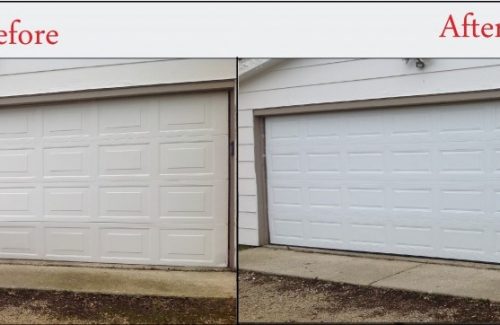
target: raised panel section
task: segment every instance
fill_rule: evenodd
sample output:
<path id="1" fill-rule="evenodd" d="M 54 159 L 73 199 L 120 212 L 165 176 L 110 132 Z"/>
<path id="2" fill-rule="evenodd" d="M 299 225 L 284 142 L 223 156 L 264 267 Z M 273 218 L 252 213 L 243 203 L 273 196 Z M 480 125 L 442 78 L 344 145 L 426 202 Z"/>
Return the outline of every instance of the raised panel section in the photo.
<path id="1" fill-rule="evenodd" d="M 62 136 L 62 137 L 87 135 L 90 134 L 88 116 L 92 103 L 87 103 L 85 104 L 71 104 L 73 105 L 63 104 L 46 108 L 42 110 L 43 114 L 43 133 L 45 137 Z"/>
<path id="2" fill-rule="evenodd" d="M 213 192 L 214 188 L 206 186 L 207 187 L 200 186 L 196 187 L 192 186 L 184 186 L 180 187 L 172 186 L 162 186 L 160 189 L 160 218 L 165 218 L 165 219 L 177 217 L 187 218 L 200 217 L 213 217 L 213 205 L 214 201 Z"/>
<path id="3" fill-rule="evenodd" d="M 99 198 L 99 218 L 105 218 L 122 219 L 133 218 L 146 219 L 150 217 L 149 188 L 145 187 L 106 187 L 100 189 Z"/>
<path id="4" fill-rule="evenodd" d="M 360 151 L 356 152 L 347 152 L 347 166 L 349 173 L 361 173 L 380 174 L 384 172 L 384 156 L 383 152 L 373 151 Z"/>
<path id="5" fill-rule="evenodd" d="M 311 207 L 334 208 L 340 207 L 342 197 L 340 188 L 309 188 L 308 192 L 309 196 L 309 203 Z"/>
<path id="6" fill-rule="evenodd" d="M 44 177 L 82 177 L 89 176 L 89 147 L 74 147 L 69 147 L 47 148 L 44 149 Z"/>
<path id="7" fill-rule="evenodd" d="M 175 264 L 182 263 L 205 263 L 210 262 L 213 258 L 213 248 L 214 235 L 212 230 L 187 230 L 165 229 L 160 229 L 160 260 Z"/>
<path id="8" fill-rule="evenodd" d="M 150 173 L 150 152 L 148 144 L 131 144 L 127 145 L 123 145 L 101 146 L 99 149 L 99 172 L 101 176 L 148 176 Z"/>
<path id="9" fill-rule="evenodd" d="M 440 151 L 440 156 L 439 160 L 441 164 L 440 172 L 446 174 L 476 174 L 484 172 L 484 163 L 486 162 L 485 155 L 483 150 L 475 149 L 465 149 L 460 148 L 456 149 L 444 149 Z"/>
<path id="10" fill-rule="evenodd" d="M 91 258 L 91 239 L 90 228 L 78 227 L 49 227 L 45 229 L 45 249 L 47 257 L 65 257 L 85 260 Z"/>
<path id="11" fill-rule="evenodd" d="M 440 201 L 441 212 L 450 213 L 454 213 L 458 214 L 469 213 L 476 215 L 480 214 L 484 214 L 486 196 L 484 191 L 480 190 L 468 189 L 463 188 L 453 189 L 443 189 L 440 194 Z"/>
<path id="12" fill-rule="evenodd" d="M 0 188 L 0 217 L 10 217 L 22 219 L 29 218 L 36 218 L 36 193 L 34 188 Z"/>
<path id="13" fill-rule="evenodd" d="M 300 156 L 295 154 L 275 154 L 270 156 L 270 167 L 273 171 L 278 172 L 296 172 L 300 171 Z"/>
<path id="14" fill-rule="evenodd" d="M 350 209 L 372 209 L 378 210 L 384 208 L 384 190 L 377 188 L 349 188 L 347 192 L 347 203 Z"/>
<path id="15" fill-rule="evenodd" d="M 60 188 L 44 188 L 44 215 L 47 217 L 53 217 L 60 218 L 69 217 L 69 221 L 75 217 L 90 217 L 90 194 L 89 188 L 76 188 L 62 187 Z"/>
<path id="16" fill-rule="evenodd" d="M 149 99 L 117 99 L 115 100 L 101 101 L 97 103 L 99 114 L 99 133 L 103 135 L 112 134 L 135 133 L 149 133 L 151 125 L 149 112 L 155 105 L 153 100 Z"/>
<path id="17" fill-rule="evenodd" d="M 32 257 L 37 256 L 36 244 L 37 246 L 36 228 L 28 226 L 23 227 L 21 226 L 0 226 L 0 255 L 5 257 L 14 256 Z"/>
<path id="18" fill-rule="evenodd" d="M 389 157 L 389 161 L 391 166 L 391 172 L 397 174 L 415 175 L 428 174 L 432 173 L 432 155 L 429 151 L 425 150 L 419 150 L 401 149 L 392 151 Z"/>
<path id="19" fill-rule="evenodd" d="M 212 142 L 197 142 L 195 143 L 176 143 L 160 144 L 160 172 L 165 175 L 172 174 L 204 174 L 213 173 L 214 167 L 213 161 L 214 157 L 214 146 Z"/>
<path id="20" fill-rule="evenodd" d="M 212 128 L 212 115 L 214 112 L 210 110 L 211 101 L 209 95 L 198 95 L 192 96 L 185 95 L 181 96 L 166 96 L 159 100 L 160 116 L 159 121 L 160 131 L 189 130 L 204 129 L 208 129 Z"/>
<path id="21" fill-rule="evenodd" d="M 432 189 L 422 188 L 394 188 L 391 194 L 393 209 L 398 212 L 431 212 L 433 207 Z"/>
<path id="22" fill-rule="evenodd" d="M 34 163 L 35 165 L 34 156 L 34 149 L 12 149 L 10 150 L 0 150 L 0 178 L 19 178 L 34 177 Z"/>
<path id="23" fill-rule="evenodd" d="M 118 228 L 101 228 L 99 237 L 100 257 L 105 260 L 146 260 L 150 259 L 151 249 L 150 229 Z"/>
<path id="24" fill-rule="evenodd" d="M 5 139 L 28 138 L 34 136 L 34 132 L 33 127 L 31 122 L 32 118 L 32 114 L 29 110 L 25 109 L 0 109 L 0 139 Z"/>

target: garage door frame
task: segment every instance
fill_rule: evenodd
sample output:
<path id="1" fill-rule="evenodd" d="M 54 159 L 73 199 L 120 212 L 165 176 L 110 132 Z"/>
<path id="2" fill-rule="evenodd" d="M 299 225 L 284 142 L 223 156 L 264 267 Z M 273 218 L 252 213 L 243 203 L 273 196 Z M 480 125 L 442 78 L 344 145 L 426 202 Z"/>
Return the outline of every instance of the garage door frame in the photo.
<path id="1" fill-rule="evenodd" d="M 446 104 L 459 103 L 466 103 L 488 101 L 500 99 L 500 89 L 495 89 L 491 90 L 475 91 L 424 95 L 393 97 L 329 103 L 300 105 L 283 107 L 272 107 L 253 110 L 255 167 L 257 186 L 258 243 L 260 246 L 270 244 L 270 236 L 268 208 L 266 146 L 266 138 L 265 121 L 266 117 L 288 115 L 309 114 L 353 110 L 368 110 L 401 107 L 405 107 Z"/>
<path id="2" fill-rule="evenodd" d="M 0 97 L 0 110 L 4 107 L 17 108 L 41 104 L 66 102 L 68 103 L 88 100 L 107 99 L 126 97 L 140 97 L 156 95 L 178 94 L 183 93 L 197 93 L 221 91 L 226 91 L 228 95 L 228 135 L 229 133 L 228 144 L 230 150 L 234 145 L 236 137 L 235 80 L 223 80 L 219 81 L 196 82 L 173 84 L 162 84 L 113 88 L 83 90 L 67 92 L 60 92 L 14 96 Z M 228 150 L 228 175 L 228 242 L 227 249 L 228 263 L 227 268 L 234 270 L 236 267 L 236 212 L 236 194 L 235 177 L 236 163 L 234 151 Z M 103 265 L 107 265 L 107 263 L 53 261 L 43 260 L 43 264 L 48 264 Z M 26 263 L 28 260 L 18 259 L 10 259 L 0 258 L 0 261 L 8 261 L 14 263 Z M 165 268 L 172 269 L 172 266 L 148 265 L 149 268 Z M 135 268 L 141 268 L 145 266 L 136 265 L 122 264 L 128 267 Z M 29 260 L 30 264 L 38 260 Z"/>

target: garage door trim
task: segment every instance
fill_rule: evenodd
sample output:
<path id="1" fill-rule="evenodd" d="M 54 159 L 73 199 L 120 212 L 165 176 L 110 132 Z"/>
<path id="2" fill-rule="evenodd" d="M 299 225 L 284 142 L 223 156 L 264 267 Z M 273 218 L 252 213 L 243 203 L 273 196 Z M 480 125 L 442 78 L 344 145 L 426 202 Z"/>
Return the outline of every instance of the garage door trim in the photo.
<path id="1" fill-rule="evenodd" d="M 223 80 L 221 81 L 216 81 L 153 85 L 98 89 L 69 92 L 61 92 L 5 97 L 0 97 L 0 109 L 5 107 L 14 108 L 20 108 L 40 104 L 75 102 L 87 100 L 108 99 L 126 97 L 141 97 L 145 96 L 190 93 L 197 93 L 223 91 L 227 91 L 228 105 L 228 146 L 235 143 L 236 136 L 235 97 L 235 80 Z M 228 154 L 228 200 L 227 204 L 228 212 L 228 219 L 227 268 L 231 269 L 235 269 L 236 265 L 236 233 L 237 225 L 235 215 L 236 210 L 233 202 L 236 197 L 235 175 L 236 165 L 235 155 L 229 149 Z M 43 260 L 43 263 L 66 264 L 76 264 L 105 265 L 108 263 L 60 261 Z M 30 263 L 38 261 L 32 259 L 28 260 L 3 258 L 0 261 L 7 261 L 11 263 Z M 147 265 L 147 267 L 160 268 L 177 268 L 172 266 L 152 265 Z M 212 267 L 187 267 L 190 268 L 200 268 L 204 269 Z M 139 268 L 142 266 L 133 264 L 133 266 Z M 125 262 L 123 265 L 128 266 Z"/>
<path id="2" fill-rule="evenodd" d="M 268 208 L 266 146 L 266 138 L 265 121 L 266 117 L 287 115 L 308 114 L 352 110 L 368 110 L 388 108 L 433 105 L 459 103 L 479 102 L 500 99 L 500 89 L 475 91 L 423 95 L 372 99 L 330 103 L 314 104 L 256 109 L 253 110 L 255 168 L 257 187 L 258 241 L 258 245 L 270 245 L 270 238 L 269 219 Z"/>

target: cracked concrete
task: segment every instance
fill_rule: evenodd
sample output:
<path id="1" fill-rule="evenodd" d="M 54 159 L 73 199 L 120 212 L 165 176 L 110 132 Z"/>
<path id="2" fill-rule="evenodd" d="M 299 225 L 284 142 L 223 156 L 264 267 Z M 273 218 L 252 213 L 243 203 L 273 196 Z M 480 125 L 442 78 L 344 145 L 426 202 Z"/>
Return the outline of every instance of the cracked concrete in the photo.
<path id="1" fill-rule="evenodd" d="M 239 252 L 239 269 L 264 273 L 316 279 L 337 282 L 378 287 L 382 287 L 466 297 L 500 302 L 500 269 L 486 269 L 470 265 L 464 266 L 437 264 L 432 264 L 427 262 L 395 260 L 357 256 L 350 256 L 287 250 L 264 247 L 244 250 Z"/>

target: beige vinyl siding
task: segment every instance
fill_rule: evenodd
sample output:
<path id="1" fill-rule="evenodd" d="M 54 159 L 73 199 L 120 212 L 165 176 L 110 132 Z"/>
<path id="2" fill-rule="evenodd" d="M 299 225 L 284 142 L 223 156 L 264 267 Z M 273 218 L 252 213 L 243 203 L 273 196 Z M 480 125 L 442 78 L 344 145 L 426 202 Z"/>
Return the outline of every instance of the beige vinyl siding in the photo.
<path id="1" fill-rule="evenodd" d="M 53 62 L 49 63 L 33 61 L 25 67 L 16 60 L 12 61 L 12 66 L 9 70 L 9 59 L 0 59 L 0 97 L 18 96 L 87 90 L 154 85 L 158 85 L 225 80 L 231 80 L 235 79 L 236 69 L 233 59 L 201 59 L 151 60 L 123 62 L 111 59 L 108 64 L 101 60 L 97 62 L 72 62 L 62 61 L 61 66 Z"/>

